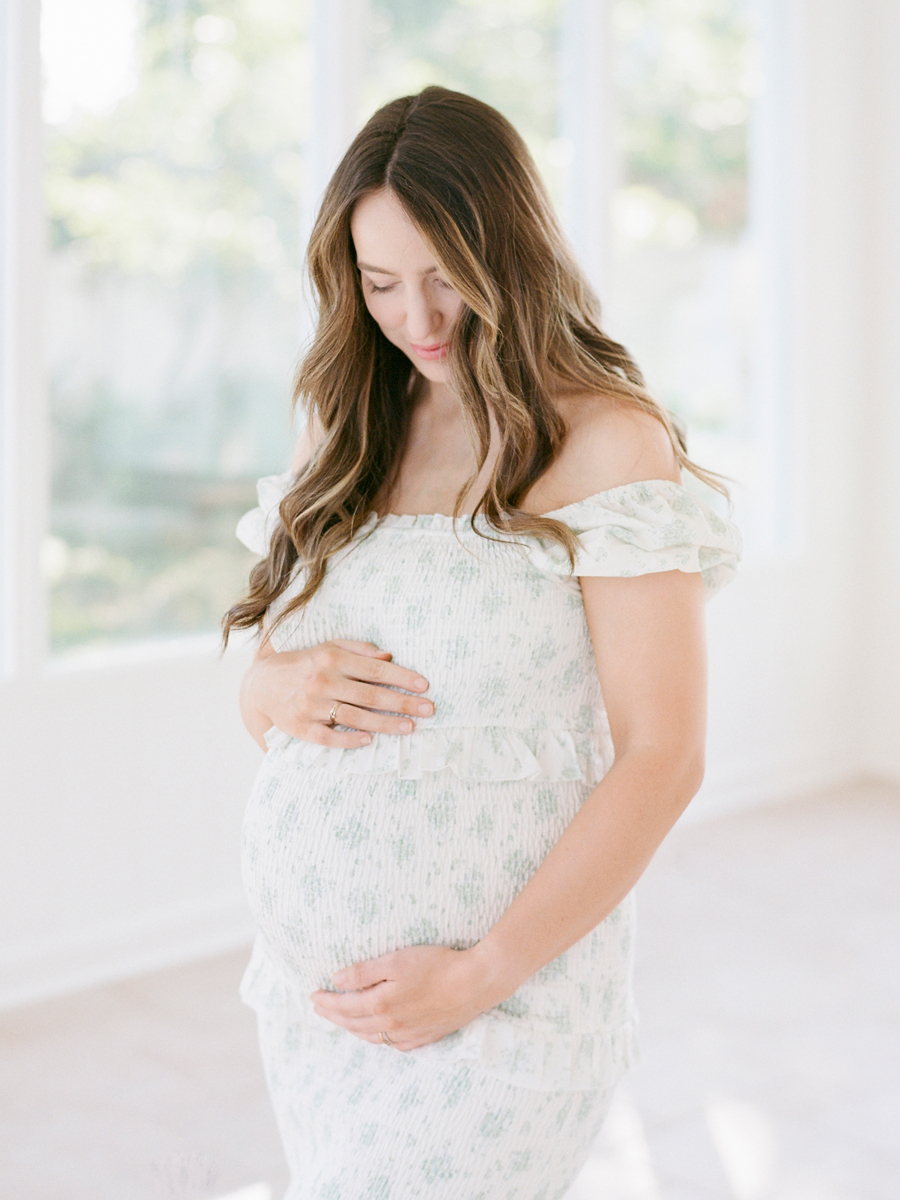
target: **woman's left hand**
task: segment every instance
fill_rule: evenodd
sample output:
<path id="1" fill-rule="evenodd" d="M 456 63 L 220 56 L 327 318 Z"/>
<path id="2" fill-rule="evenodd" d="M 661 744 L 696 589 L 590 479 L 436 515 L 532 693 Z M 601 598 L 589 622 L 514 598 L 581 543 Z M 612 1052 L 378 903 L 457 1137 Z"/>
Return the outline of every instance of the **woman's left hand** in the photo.
<path id="1" fill-rule="evenodd" d="M 431 1043 L 460 1028 L 505 997 L 492 987 L 478 948 L 460 951 L 436 945 L 419 945 L 402 949 L 342 970 L 335 974 L 332 981 L 341 992 L 317 991 L 311 996 L 317 1013 L 366 1041 L 380 1044 L 382 1031 L 398 1050 L 408 1050 Z"/>

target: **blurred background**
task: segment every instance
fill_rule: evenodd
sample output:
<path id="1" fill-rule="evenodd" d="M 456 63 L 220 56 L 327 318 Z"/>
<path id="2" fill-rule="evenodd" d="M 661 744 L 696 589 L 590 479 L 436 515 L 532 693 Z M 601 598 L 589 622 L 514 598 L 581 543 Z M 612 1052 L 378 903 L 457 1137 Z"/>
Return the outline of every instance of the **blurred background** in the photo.
<path id="1" fill-rule="evenodd" d="M 880 1040 L 855 1056 L 900 1066 L 900 1029 L 864 1012 L 878 940 L 894 913 L 900 762 L 900 152 L 900 7 L 888 0 L 83 0 L 0 0 L 2 46 L 0 490 L 0 1000 L 30 1079 L 60 1029 L 115 1011 L 128 1028 L 173 994 L 198 1007 L 184 1026 L 159 1028 L 162 1056 L 206 1010 L 224 1013 L 208 1054 L 251 1034 L 229 1007 L 251 928 L 236 867 L 241 811 L 260 756 L 237 719 L 236 686 L 253 650 L 246 641 L 219 658 L 215 629 L 255 561 L 232 532 L 261 475 L 285 469 L 295 434 L 289 414 L 290 374 L 311 327 L 302 271 L 304 244 L 324 185 L 355 130 L 382 102 L 439 82 L 495 104 L 525 136 L 604 309 L 607 330 L 631 349 L 656 395 L 685 421 L 693 458 L 729 476 L 747 553 L 740 577 L 711 608 L 711 725 L 708 778 L 647 885 L 646 996 L 661 997 L 648 1068 L 618 1110 L 583 1197 L 878 1200 L 900 1168 L 879 1129 L 900 1128 L 896 1070 L 857 1148 L 820 1176 L 782 1170 L 766 1101 L 775 1076 L 756 1080 L 760 1101 L 715 1095 L 723 1042 L 690 1043 L 692 980 L 716 971 L 721 1003 L 710 1019 L 723 1037 L 752 1035 L 732 1000 L 748 988 L 762 1006 L 789 991 L 807 1014 L 828 971 L 858 983 L 791 1073 L 809 1083 L 790 1120 L 828 1080 L 842 1096 L 862 1070 L 821 1057 L 843 1023 L 882 1022 Z M 142 1152 L 142 1138 L 165 1104 L 128 1134 L 138 1159 L 164 1163 L 152 1178 L 101 1154 L 85 1187 L 36 1175 L 28 1137 L 54 1112 L 79 1108 L 78 1092 L 34 1098 L 13 1138 L 28 1200 L 225 1194 L 225 1181 L 265 1200 L 279 1176 L 244 1157 L 217 1176 L 225 1150 L 197 1150 L 183 1115 L 172 1123 L 188 1141 Z M 839 876 L 850 921 L 839 953 L 820 900 Z M 685 1059 L 667 1082 L 653 1074 L 663 1028 Z M 688 1165 L 665 1167 L 665 1130 L 684 1119 Z M 804 985 L 777 974 L 814 945 Z M 835 1116 L 830 1108 L 806 1157 L 820 1162 Z M 751 893 L 756 921 L 741 952 L 734 939 Z M 810 904 L 810 925 L 788 935 L 784 914 Z M 93 1134 L 64 1124 L 75 1163 Z M 209 1068 L 187 1057 L 174 1072 L 209 1079 Z M 110 1073 L 98 1067 L 96 1105 L 108 1103 Z M 896 995 L 898 978 L 878 978 L 878 996 Z M 240 1100 L 268 1119 L 262 1092 Z M 715 901 L 740 880 L 732 910 Z M 75 1058 L 111 1049 L 81 1041 Z M 672 1092 L 671 1112 L 648 1099 Z M 267 1126 L 255 1144 L 276 1145 Z M 753 987 L 769 971 L 765 998 Z"/>
<path id="2" fill-rule="evenodd" d="M 232 538 L 235 519 L 251 502 L 254 478 L 282 468 L 289 443 L 284 396 L 302 332 L 301 285 L 304 221 L 322 189 L 320 162 L 381 103 L 436 81 L 478 95 L 501 109 L 524 134 L 576 239 L 603 244 L 589 265 L 609 306 L 609 323 L 641 360 L 658 393 L 700 434 L 720 442 L 706 457 L 744 468 L 751 453 L 758 290 L 775 234 L 756 202 L 752 138 L 772 142 L 777 135 L 752 108 L 763 92 L 762 36 L 749 3 L 614 3 L 590 61 L 578 41 L 579 8 L 558 3 L 373 3 L 359 13 L 363 37 L 317 44 L 308 3 L 272 1 L 218 4 L 44 1 L 42 27 L 47 262 L 44 370 L 51 420 L 51 519 L 44 550 L 52 652 L 209 630 L 241 586 L 251 561 Z M 364 62 L 346 81 L 347 127 L 311 147 L 322 97 L 309 97 L 310 75 L 329 68 L 328 54 L 356 52 Z M 604 195 L 574 162 L 578 151 L 608 157 Z M 593 98 L 605 107 L 603 132 L 580 130 L 580 109 Z"/>

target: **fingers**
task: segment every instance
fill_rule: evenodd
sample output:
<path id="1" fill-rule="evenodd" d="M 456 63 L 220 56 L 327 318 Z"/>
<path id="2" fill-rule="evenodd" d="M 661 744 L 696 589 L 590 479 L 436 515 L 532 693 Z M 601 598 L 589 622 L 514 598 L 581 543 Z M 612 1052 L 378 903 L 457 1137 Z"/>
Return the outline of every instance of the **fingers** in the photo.
<path id="1" fill-rule="evenodd" d="M 402 1052 L 426 1045 L 443 1037 L 447 1031 L 440 1029 L 415 1032 L 404 1030 L 399 1023 L 386 1017 L 350 1017 L 315 1006 L 314 1011 L 320 1016 L 362 1040 L 374 1045 L 384 1045 L 386 1049 L 391 1049 Z M 390 1040 L 387 1042 L 381 1037 L 383 1031 Z"/>
<path id="2" fill-rule="evenodd" d="M 355 707 L 382 710 L 391 713 L 404 714 L 414 717 L 424 717 L 432 715 L 434 711 L 434 703 L 424 696 L 412 696 L 383 687 L 348 679 L 341 689 L 341 698 Z"/>
<path id="3" fill-rule="evenodd" d="M 328 747 L 347 749 L 357 748 L 371 743 L 372 737 L 370 733 L 354 729 L 347 731 L 335 730 L 322 723 L 313 723 L 296 734 L 301 740 Z"/>
<path id="4" fill-rule="evenodd" d="M 417 673 L 400 666 L 387 659 L 358 654 L 348 651 L 339 650 L 340 657 L 335 663 L 336 668 L 350 678 L 394 688 L 399 688 L 416 693 L 420 693 L 428 690 L 429 682 Z"/>
<path id="5" fill-rule="evenodd" d="M 257 662 L 252 677 L 248 675 L 248 701 L 273 724 L 294 737 L 325 746 L 350 749 L 368 745 L 375 733 L 400 735 L 412 733 L 415 719 L 434 715 L 434 703 L 421 694 L 429 685 L 425 678 L 392 662 L 390 653 L 372 643 L 353 639 L 338 639 L 303 650 L 278 652 Z"/>
<path id="6" fill-rule="evenodd" d="M 367 743 L 358 740 L 360 735 L 365 734 L 367 742 L 371 740 L 370 734 L 381 733 L 396 735 L 413 732 L 414 722 L 408 718 L 373 712 L 343 701 L 329 703 L 327 713 L 323 711 L 316 722 L 308 727 L 309 732 L 303 734 L 304 740 L 312 740 L 323 745 L 354 746 Z M 335 725 L 343 726 L 354 732 L 349 742 L 334 740 L 348 736 L 343 731 L 337 730 L 329 723 L 333 712 Z M 433 710 L 433 706 L 429 711 L 428 716 Z"/>
<path id="7" fill-rule="evenodd" d="M 358 641 L 350 639 L 332 639 L 334 645 L 358 654 L 390 660 L 393 656 L 390 652 L 381 649 L 373 643 Z"/>
<path id="8" fill-rule="evenodd" d="M 340 996 L 327 992 L 313 993 L 314 1011 L 320 1016 L 363 1039 L 373 1042 L 381 1042 L 381 1032 L 385 1032 L 396 1045 L 403 1035 L 399 1023 L 386 1014 L 373 1011 L 377 1006 L 364 994 Z"/>
<path id="9" fill-rule="evenodd" d="M 391 734 L 411 733 L 414 728 L 414 721 L 407 717 L 401 717 L 371 711 L 367 708 L 361 707 L 345 701 L 340 703 L 335 716 L 336 723 L 360 730 Z M 420 715 L 427 716 L 434 712 L 432 707 L 428 712 Z"/>
<path id="10" fill-rule="evenodd" d="M 390 973 L 391 954 L 351 965 L 336 972 L 332 979 L 332 983 L 343 992 L 359 991 L 364 988 L 368 988 L 388 980 Z M 328 996 L 334 993 L 323 993 Z"/>
<path id="11" fill-rule="evenodd" d="M 385 998 L 381 988 L 376 986 L 358 992 L 341 994 L 322 990 L 312 993 L 311 998 L 316 1014 L 357 1037 L 372 1044 L 384 1044 L 398 1051 L 407 1051 L 438 1040 L 456 1026 L 447 1026 L 428 1020 L 419 1028 L 409 1028 L 409 1022 L 395 1011 L 395 1003 Z M 390 1039 L 390 1043 L 383 1043 L 382 1032 Z M 342 978 L 347 972 L 339 972 Z"/>
<path id="12" fill-rule="evenodd" d="M 390 1032 L 391 1024 L 383 1013 L 376 1011 L 380 1006 L 364 993 L 350 993 L 342 995 L 327 992 L 313 993 L 314 1005 L 316 1012 L 349 1028 L 363 1029 L 367 1021 L 369 1032 L 384 1029 Z"/>

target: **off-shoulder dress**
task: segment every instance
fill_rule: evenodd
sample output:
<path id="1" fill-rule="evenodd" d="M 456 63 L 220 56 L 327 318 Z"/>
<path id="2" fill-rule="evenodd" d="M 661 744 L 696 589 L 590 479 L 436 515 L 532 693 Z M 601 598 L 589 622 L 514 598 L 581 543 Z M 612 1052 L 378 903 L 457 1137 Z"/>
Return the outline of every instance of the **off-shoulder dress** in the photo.
<path id="1" fill-rule="evenodd" d="M 293 1181 L 284 1200 L 546 1200 L 563 1195 L 589 1152 L 617 1081 L 636 1053 L 636 1016 L 631 987 L 633 904 L 629 896 L 598 927 L 522 985 L 509 999 L 436 1044 L 406 1053 L 364 1042 L 313 1013 L 309 997 L 340 968 L 415 943 L 467 948 L 487 933 L 531 876 L 614 758 L 578 576 L 629 576 L 672 570 L 702 573 L 709 596 L 732 577 L 740 552 L 740 534 L 708 502 L 671 481 L 651 480 L 614 488 L 547 514 L 567 523 L 579 540 L 574 576 L 562 548 L 544 539 L 497 535 L 476 519 L 429 515 L 370 516 L 347 547 L 331 560 L 324 582 L 307 606 L 275 628 L 275 650 L 301 649 L 339 637 L 371 641 L 429 679 L 436 711 L 407 736 L 376 734 L 366 748 L 334 749 L 300 741 L 273 726 L 245 816 L 242 844 L 243 882 L 260 931 L 242 985 L 242 998 L 258 1013 L 263 1062 Z M 290 475 L 260 480 L 259 506 L 240 520 L 238 535 L 252 550 L 265 554 Z M 297 590 L 297 579 L 273 607 L 277 612 Z"/>

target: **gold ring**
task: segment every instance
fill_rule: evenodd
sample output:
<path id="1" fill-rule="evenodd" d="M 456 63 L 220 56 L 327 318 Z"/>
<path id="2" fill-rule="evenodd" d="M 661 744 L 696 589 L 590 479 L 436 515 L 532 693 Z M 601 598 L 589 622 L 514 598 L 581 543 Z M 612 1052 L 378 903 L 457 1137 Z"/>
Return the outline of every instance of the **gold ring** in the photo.
<path id="1" fill-rule="evenodd" d="M 394 1044 L 393 1042 L 384 1031 L 381 1031 L 380 1036 L 382 1043 L 386 1045 L 393 1046 Z"/>
<path id="2" fill-rule="evenodd" d="M 332 706 L 326 726 L 330 728 L 335 726 L 336 722 L 336 712 L 339 706 L 342 702 L 337 700 Z"/>

